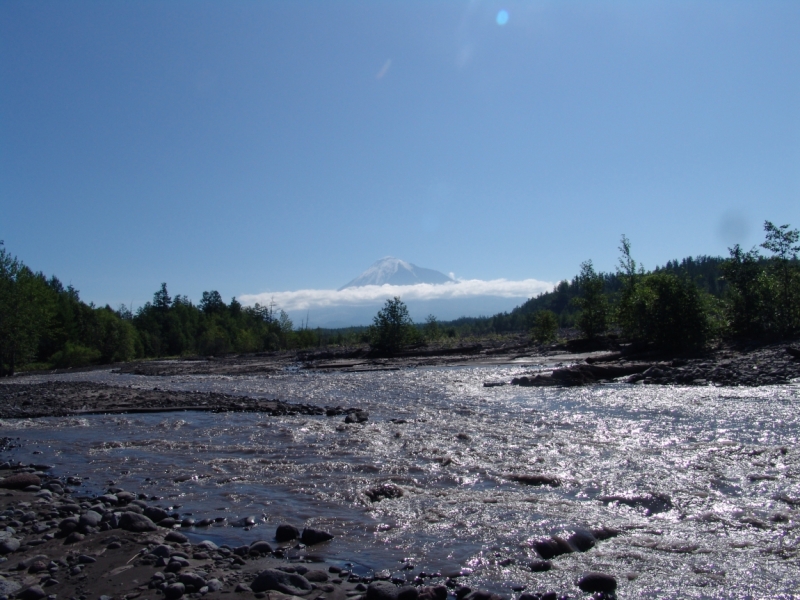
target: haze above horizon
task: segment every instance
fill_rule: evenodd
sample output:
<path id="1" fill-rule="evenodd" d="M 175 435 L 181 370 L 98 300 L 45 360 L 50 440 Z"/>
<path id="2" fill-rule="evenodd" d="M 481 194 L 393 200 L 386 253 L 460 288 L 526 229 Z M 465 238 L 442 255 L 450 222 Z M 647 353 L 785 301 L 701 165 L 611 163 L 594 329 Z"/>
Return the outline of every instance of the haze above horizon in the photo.
<path id="1" fill-rule="evenodd" d="M 574 276 L 583 260 L 592 259 L 598 270 L 614 270 L 621 233 L 630 236 L 635 257 L 649 268 L 687 255 L 719 255 L 736 242 L 748 248 L 760 241 L 763 220 L 800 225 L 800 3 L 787 1 L 747 2 L 336 2 L 225 3 L 177 1 L 167 3 L 3 2 L 0 8 L 0 240 L 28 265 L 74 285 L 87 302 L 143 305 L 165 280 L 171 291 L 198 300 L 203 290 L 218 289 L 225 298 L 273 291 L 336 290 L 378 257 L 390 255 L 472 281 L 551 282 Z"/>

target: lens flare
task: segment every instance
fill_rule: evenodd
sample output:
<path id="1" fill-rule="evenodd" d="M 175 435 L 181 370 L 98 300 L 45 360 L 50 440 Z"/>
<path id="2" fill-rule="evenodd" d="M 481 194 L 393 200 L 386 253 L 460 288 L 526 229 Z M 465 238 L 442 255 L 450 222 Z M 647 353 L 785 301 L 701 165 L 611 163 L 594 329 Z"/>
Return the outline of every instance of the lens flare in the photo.
<path id="1" fill-rule="evenodd" d="M 505 9 L 501 9 L 498 13 L 496 17 L 496 21 L 498 25 L 503 26 L 508 22 L 509 18 L 509 13 Z"/>

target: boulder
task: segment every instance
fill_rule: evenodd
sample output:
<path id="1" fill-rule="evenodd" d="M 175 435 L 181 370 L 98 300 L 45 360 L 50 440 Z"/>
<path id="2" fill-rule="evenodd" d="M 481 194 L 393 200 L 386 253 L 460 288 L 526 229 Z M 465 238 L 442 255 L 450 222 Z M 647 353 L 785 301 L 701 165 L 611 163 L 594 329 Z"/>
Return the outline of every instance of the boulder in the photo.
<path id="1" fill-rule="evenodd" d="M 158 557 L 168 558 L 172 555 L 173 549 L 168 545 L 164 544 L 160 544 L 151 550 L 150 553 Z"/>
<path id="2" fill-rule="evenodd" d="M 4 577 L 0 576 L 0 595 L 9 596 L 16 593 L 20 588 L 20 584 L 12 580 L 9 580 Z"/>
<path id="3" fill-rule="evenodd" d="M 591 531 L 583 529 L 577 529 L 567 538 L 567 542 L 578 551 L 585 552 L 593 548 L 598 541 Z"/>
<path id="4" fill-rule="evenodd" d="M 259 574 L 250 586 L 253 592 L 277 591 L 286 594 L 298 596 L 304 596 L 310 593 L 313 589 L 311 584 L 304 576 L 294 573 L 287 573 L 283 571 L 275 569 L 266 569 Z"/>
<path id="5" fill-rule="evenodd" d="M 301 537 L 301 541 L 308 546 L 314 545 L 328 541 L 334 538 L 334 536 L 328 532 L 321 530 L 310 528 L 305 528 L 302 533 Z"/>
<path id="6" fill-rule="evenodd" d="M 403 489 L 398 486 L 391 483 L 385 483 L 378 486 L 365 490 L 364 493 L 372 502 L 378 502 L 384 499 L 393 499 L 402 497 L 404 493 Z"/>
<path id="7" fill-rule="evenodd" d="M 163 509 L 156 507 L 149 506 L 143 509 L 143 513 L 145 516 L 155 523 L 162 521 L 170 517 L 170 515 Z"/>
<path id="8" fill-rule="evenodd" d="M 231 523 L 231 526 L 244 528 L 245 527 L 251 527 L 256 524 L 256 520 L 254 516 L 248 516 L 237 520 Z"/>
<path id="9" fill-rule="evenodd" d="M 399 588 L 395 585 L 387 581 L 374 581 L 367 587 L 366 600 L 397 600 Z"/>
<path id="10" fill-rule="evenodd" d="M 88 510 L 80 516 L 79 521 L 79 527 L 98 527 L 102 519 L 102 515 L 97 512 L 93 510 Z"/>
<path id="11" fill-rule="evenodd" d="M 425 586 L 419 590 L 419 600 L 446 600 L 448 595 L 448 590 L 446 586 L 442 585 L 435 585 L 433 586 Z"/>
<path id="12" fill-rule="evenodd" d="M 300 531 L 295 527 L 289 524 L 279 524 L 276 531 L 275 538 L 279 543 L 287 542 L 296 539 L 300 537 Z"/>
<path id="13" fill-rule="evenodd" d="M 166 600 L 176 600 L 182 597 L 186 590 L 184 583 L 179 582 L 168 584 L 164 590 L 163 589 Z"/>
<path id="14" fill-rule="evenodd" d="M 274 551 L 272 547 L 268 542 L 262 540 L 260 541 L 256 541 L 251 544 L 248 549 L 248 554 L 255 555 L 263 555 L 270 554 Z"/>
<path id="15" fill-rule="evenodd" d="M 156 524 L 149 518 L 145 515 L 126 511 L 121 514 L 119 521 L 119 527 L 124 530 L 135 532 L 143 532 L 156 531 L 158 528 Z"/>
<path id="16" fill-rule="evenodd" d="M 509 479 L 525 485 L 558 487 L 562 484 L 557 477 L 543 474 L 513 474 L 508 476 Z"/>
<path id="17" fill-rule="evenodd" d="M 4 555 L 12 553 L 18 550 L 21 544 L 20 540 L 12 537 L 10 537 L 5 539 L 0 542 L 0 554 Z"/>
<path id="18" fill-rule="evenodd" d="M 204 540 L 195 545 L 196 547 L 207 551 L 214 551 L 218 549 L 218 547 L 213 541 L 209 540 Z"/>
<path id="19" fill-rule="evenodd" d="M 324 571 L 320 570 L 309 570 L 303 575 L 307 580 L 313 583 L 322 583 L 327 582 L 329 578 L 328 574 Z"/>
<path id="20" fill-rule="evenodd" d="M 178 581 L 183 584 L 188 586 L 189 585 L 194 586 L 195 590 L 198 590 L 206 584 L 204 578 L 198 574 L 193 572 L 187 572 L 179 574 Z"/>
<path id="21" fill-rule="evenodd" d="M 47 596 L 47 593 L 38 585 L 33 585 L 22 591 L 18 593 L 16 597 L 20 600 L 41 600 Z"/>
<path id="22" fill-rule="evenodd" d="M 604 593 L 615 593 L 617 586 L 617 580 L 612 576 L 607 574 L 596 572 L 587 572 L 580 577 L 576 584 L 582 591 L 589 593 L 601 592 Z"/>
<path id="23" fill-rule="evenodd" d="M 174 542 L 183 544 L 189 541 L 188 537 L 183 534 L 176 531 L 171 531 L 165 535 L 165 541 Z"/>

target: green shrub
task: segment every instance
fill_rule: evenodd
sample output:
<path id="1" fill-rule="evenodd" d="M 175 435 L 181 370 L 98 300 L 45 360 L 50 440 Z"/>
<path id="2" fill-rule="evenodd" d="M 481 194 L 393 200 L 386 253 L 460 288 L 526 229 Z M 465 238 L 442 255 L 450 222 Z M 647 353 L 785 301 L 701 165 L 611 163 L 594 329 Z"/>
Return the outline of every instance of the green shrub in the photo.
<path id="1" fill-rule="evenodd" d="M 54 367 L 59 368 L 63 368 L 84 367 L 99 363 L 101 358 L 101 352 L 98 350 L 67 342 L 63 350 L 56 352 L 50 359 Z"/>
<path id="2" fill-rule="evenodd" d="M 370 328 L 370 344 L 375 349 L 390 354 L 394 354 L 404 346 L 410 343 L 418 336 L 408 312 L 407 306 L 397 296 L 392 299 L 387 301 L 384 306 L 374 318 L 373 324 Z"/>
<path id="3" fill-rule="evenodd" d="M 581 271 L 577 281 L 580 291 L 580 296 L 573 301 L 581 309 L 576 321 L 578 327 L 587 339 L 593 339 L 606 331 L 608 324 L 609 308 L 608 301 L 604 293 L 604 278 L 595 272 L 591 260 L 581 263 Z"/>
<path id="4" fill-rule="evenodd" d="M 555 341 L 558 330 L 558 319 L 554 312 L 547 310 L 541 310 L 534 315 L 534 324 L 532 330 L 533 339 L 539 343 L 545 344 Z"/>
<path id="5" fill-rule="evenodd" d="M 627 336 L 632 339 L 651 343 L 662 349 L 676 351 L 699 348 L 708 341 L 711 329 L 707 307 L 696 285 L 686 277 L 679 277 L 671 273 L 659 272 L 640 276 L 634 287 L 624 298 L 618 308 L 618 320 Z"/>

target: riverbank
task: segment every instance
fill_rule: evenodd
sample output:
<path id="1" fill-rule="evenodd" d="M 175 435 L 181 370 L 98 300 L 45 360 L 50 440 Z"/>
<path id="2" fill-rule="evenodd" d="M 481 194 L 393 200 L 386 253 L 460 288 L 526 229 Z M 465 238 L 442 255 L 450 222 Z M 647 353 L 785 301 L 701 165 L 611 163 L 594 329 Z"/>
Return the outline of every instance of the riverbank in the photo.
<path id="1" fill-rule="evenodd" d="M 701 352 L 672 354 L 636 349 L 632 344 L 621 344 L 614 337 L 590 343 L 580 339 L 546 345 L 534 344 L 528 336 L 520 335 L 499 340 L 487 340 L 454 346 L 435 344 L 406 349 L 394 356 L 378 356 L 366 346 L 221 356 L 147 360 L 96 367 L 23 373 L 16 376 L 17 382 L 29 375 L 65 374 L 111 368 L 114 373 L 155 377 L 170 377 L 200 375 L 217 376 L 256 376 L 267 378 L 280 375 L 290 370 L 356 373 L 424 367 L 471 366 L 510 366 L 531 367 L 533 371 L 506 382 L 490 382 L 490 384 L 510 383 L 526 386 L 571 386 L 613 381 L 639 384 L 745 386 L 780 385 L 800 378 L 800 343 L 748 344 L 720 343 Z M 129 393 L 118 408 L 156 405 L 168 408 L 183 402 L 185 406 L 203 410 L 196 398 L 182 397 L 139 398 Z M 251 401 L 232 398 L 209 398 L 202 400 L 213 410 L 272 410 Z"/>
<path id="2" fill-rule="evenodd" d="M 576 364 L 557 369 L 523 375 L 512 379 L 511 384 L 525 386 L 577 386 L 608 382 L 620 382 L 645 385 L 682 385 L 751 386 L 780 385 L 800 381 L 800 351 L 794 346 L 783 343 L 741 349 L 731 345 L 722 346 L 698 356 L 663 357 L 651 353 L 638 355 L 616 351 L 595 354 Z"/>
<path id="3" fill-rule="evenodd" d="M 80 493 L 81 478 L 74 476 L 62 478 L 51 475 L 49 465 L 4 463 L 0 465 L 0 491 L 0 549 L 0 597 L 24 600 L 93 599 L 107 600 L 144 598 L 225 598 L 233 592 L 237 598 L 284 600 L 300 597 L 310 600 L 432 600 L 501 600 L 500 595 L 459 585 L 458 580 L 470 571 L 413 573 L 414 565 L 405 563 L 398 574 L 385 571 L 356 574 L 349 563 L 331 563 L 325 559 L 326 549 L 337 540 L 326 531 L 281 523 L 272 536 L 251 516 L 231 525 L 259 532 L 251 543 L 233 547 L 202 538 L 207 528 L 228 526 L 224 519 L 203 519 L 179 513 L 180 505 L 165 505 L 160 498 L 137 494 L 112 486 L 102 495 Z M 583 592 L 615 591 L 617 582 L 610 576 L 591 572 L 576 584 Z M 521 594 L 522 600 L 556 599 L 556 592 Z M 544 559 L 531 564 L 531 570 L 550 568 Z"/>

